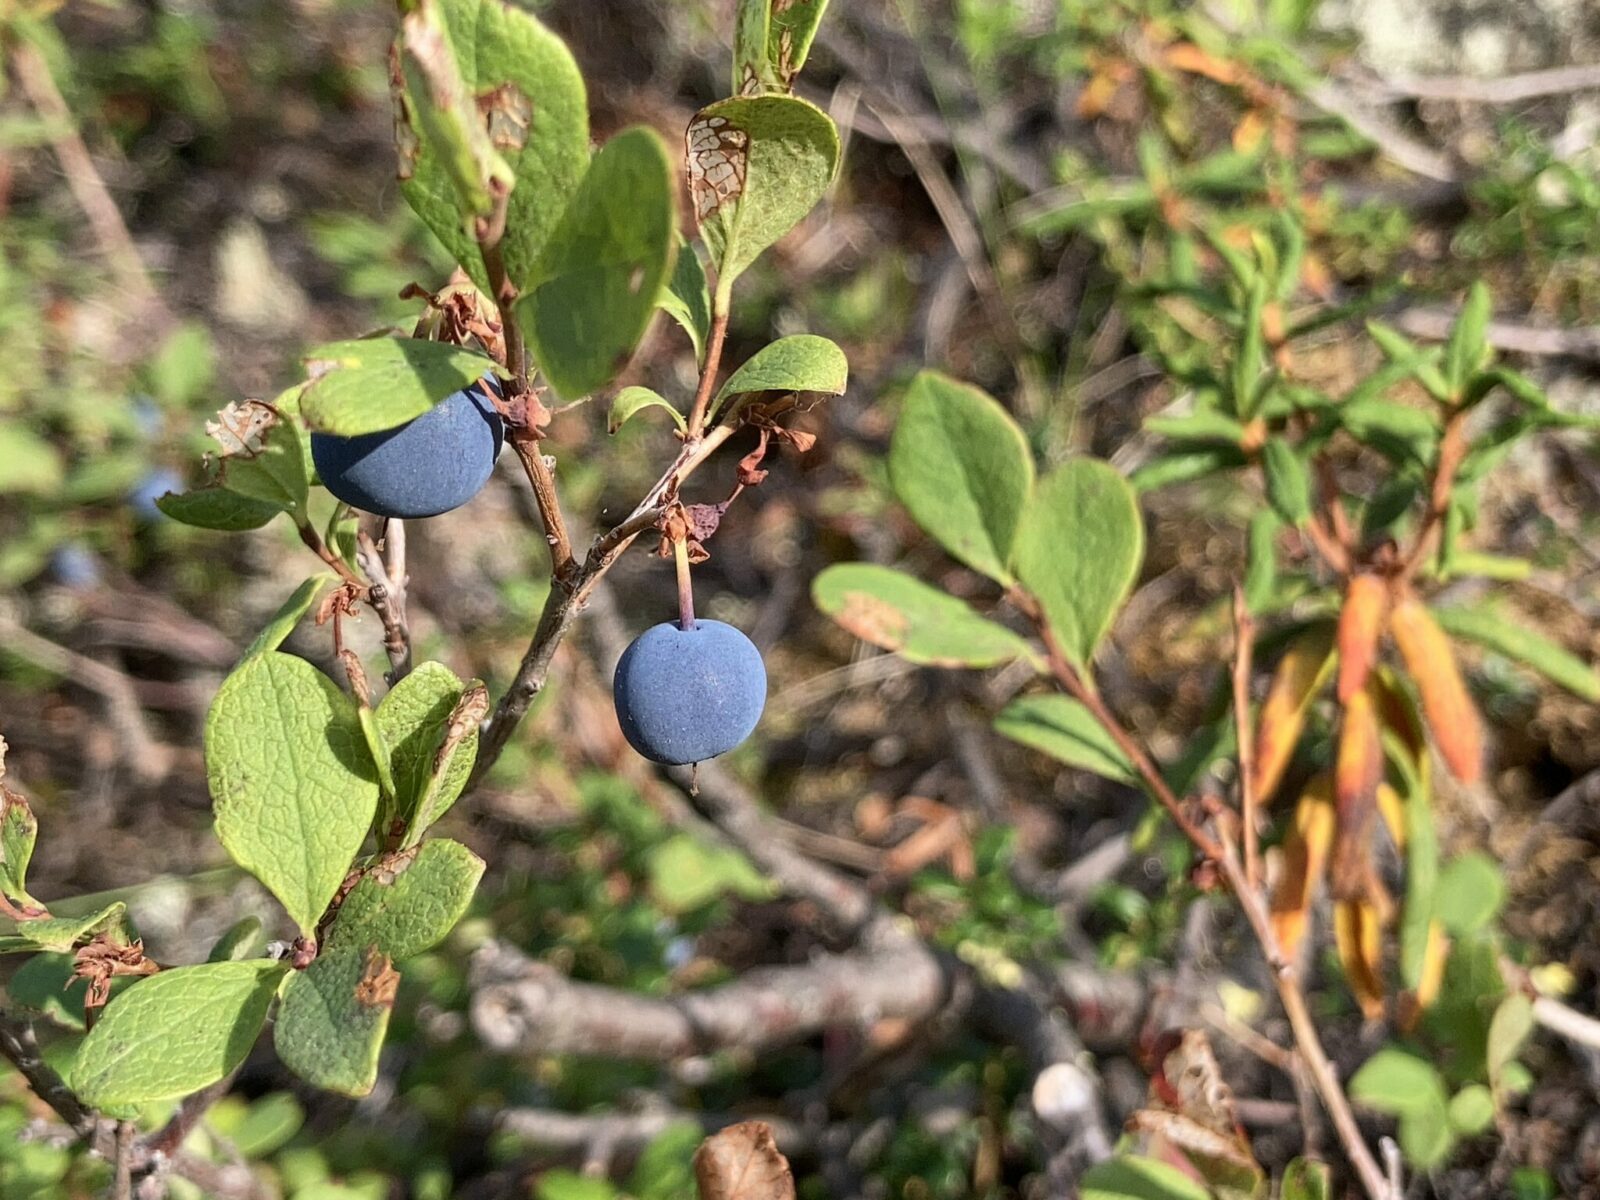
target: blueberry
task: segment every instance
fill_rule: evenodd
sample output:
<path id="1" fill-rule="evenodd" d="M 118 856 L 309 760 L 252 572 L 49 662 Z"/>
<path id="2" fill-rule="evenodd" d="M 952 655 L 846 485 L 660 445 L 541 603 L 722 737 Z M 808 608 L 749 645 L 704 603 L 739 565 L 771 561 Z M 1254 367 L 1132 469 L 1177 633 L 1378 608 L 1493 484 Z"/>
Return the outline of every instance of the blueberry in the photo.
<path id="1" fill-rule="evenodd" d="M 321 481 L 334 496 L 356 508 L 382 517 L 425 518 L 453 510 L 473 498 L 488 481 L 504 440 L 504 423 L 482 383 L 448 396 L 427 413 L 397 428 L 350 438 L 315 432 L 311 438 L 312 457 Z"/>
<path id="2" fill-rule="evenodd" d="M 674 621 L 653 626 L 634 641 L 619 659 L 614 680 L 614 700 L 619 722 L 628 741 L 641 755 L 660 763 L 682 765 L 710 759 L 740 745 L 756 726 L 765 704 L 767 680 L 760 652 L 740 630 L 719 621 L 700 620 L 687 632 Z"/>
<path id="3" fill-rule="evenodd" d="M 49 569 L 54 580 L 62 586 L 75 591 L 85 591 L 97 587 L 101 581 L 101 569 L 98 557 L 80 542 L 68 542 L 56 548 L 51 557 Z"/>
<path id="4" fill-rule="evenodd" d="M 156 505 L 156 500 L 169 492 L 180 492 L 183 488 L 183 482 L 176 472 L 165 468 L 159 468 L 146 474 L 128 494 L 127 501 L 135 516 L 143 521 L 154 521 L 162 519 L 163 515 Z"/>

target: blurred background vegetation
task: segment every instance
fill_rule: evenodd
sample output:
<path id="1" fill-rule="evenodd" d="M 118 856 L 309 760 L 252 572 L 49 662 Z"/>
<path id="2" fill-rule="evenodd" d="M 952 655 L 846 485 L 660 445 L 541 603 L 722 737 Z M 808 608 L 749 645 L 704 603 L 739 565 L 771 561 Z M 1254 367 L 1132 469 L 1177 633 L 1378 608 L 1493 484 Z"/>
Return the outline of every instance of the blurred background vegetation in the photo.
<path id="1" fill-rule="evenodd" d="M 1222 1013 L 1213 1041 L 1269 1164 L 1299 1152 L 1291 1089 L 1225 1030 L 1257 1019 L 1262 973 L 1226 915 L 1185 883 L 1186 852 L 1130 789 L 1054 764 L 989 734 L 986 717 L 1023 682 L 1004 670 L 953 677 L 862 648 L 812 609 L 810 578 L 839 559 L 899 563 L 959 595 L 975 587 L 892 504 L 881 464 L 902 386 L 929 363 L 1002 396 L 1046 461 L 1087 449 L 1129 471 L 1176 460 L 1144 422 L 1185 412 L 1184 364 L 1203 366 L 1217 346 L 1203 311 L 1156 302 L 1185 228 L 1225 245 L 1290 204 L 1305 232 L 1289 302 L 1368 311 L 1421 338 L 1438 337 L 1471 281 L 1489 281 L 1501 317 L 1490 337 L 1567 412 L 1600 416 L 1600 72 L 1508 93 L 1503 76 L 1600 60 L 1600 9 L 1576 2 L 1386 4 L 1373 0 L 838 0 L 801 87 L 848 135 L 842 178 L 828 203 L 747 277 L 734 313 L 732 360 L 788 331 L 827 334 L 850 353 L 851 391 L 808 416 L 818 448 L 780 470 L 725 522 L 701 575 L 703 611 L 745 628 L 767 655 L 773 693 L 761 731 L 727 766 L 759 791 L 793 845 L 867 884 L 929 940 L 986 971 L 1082 965 L 1139 979 Z M 414 318 L 402 287 L 442 283 L 449 261 L 397 195 L 385 54 L 395 14 L 377 0 L 10 0 L 0 152 L 0 728 L 43 826 L 33 888 L 43 898 L 117 891 L 159 960 L 194 961 L 241 915 L 278 916 L 212 839 L 199 733 L 214 687 L 305 566 L 288 527 L 223 539 L 159 517 L 152 497 L 198 476 L 203 421 L 232 399 L 276 395 L 309 345 Z M 483 1043 L 470 1017 L 473 952 L 495 938 L 582 980 L 661 995 L 808 958 L 830 944 L 814 910 L 778 894 L 624 746 L 610 709 L 608 664 L 632 633 L 672 612 L 671 572 L 638 552 L 620 564 L 489 783 L 448 821 L 491 865 L 472 915 L 443 947 L 408 966 L 377 1092 L 359 1104 L 299 1089 L 263 1047 L 196 1137 L 199 1153 L 253 1163 L 290 1200 L 535 1196 L 547 1200 L 683 1196 L 702 1115 L 783 1115 L 803 1194 L 927 1199 L 1052 1194 L 1017 1050 L 966 1026 L 841 1031 L 757 1054 L 726 1053 L 663 1065 L 561 1055 L 508 1056 Z M 1523 963 L 1561 965 L 1576 1007 L 1591 1008 L 1599 973 L 1600 710 L 1486 650 L 1469 659 L 1469 680 L 1492 725 L 1493 767 L 1481 788 L 1439 790 L 1436 822 L 1450 853 L 1486 852 L 1506 946 Z M 1247 556 L 1240 481 L 1145 476 L 1151 552 L 1102 674 L 1120 709 L 1159 750 L 1179 746 L 1201 724 L 1229 662 L 1225 604 Z M 504 688 L 542 603 L 547 566 L 530 495 L 508 456 L 494 485 L 467 508 L 411 527 L 411 615 L 418 653 Z M 1600 470 L 1591 433 L 1517 444 L 1470 515 L 1472 546 L 1522 561 L 1495 590 L 1503 615 L 1592 662 L 1600 651 Z M 589 81 L 596 137 L 641 120 L 672 138 L 725 87 L 731 0 L 550 0 L 530 5 L 569 41 Z M 1411 1195 L 1593 1195 L 1600 1186 L 1600 1055 L 1546 1039 L 1527 1050 L 1527 1089 L 1488 1134 L 1462 1139 Z M 558 424 L 551 448 L 580 530 L 632 508 L 669 440 L 646 420 L 608 440 L 598 405 Z M 17 1077 L 0 1074 L 0 1198 L 97 1195 L 105 1169 L 49 1136 Z M 1148 1048 L 1086 1003 L 1078 1012 L 1116 1119 L 1143 1102 Z M 1327 1042 L 1347 1073 L 1386 1039 L 1366 1025 L 1326 957 L 1315 994 Z M 5 981 L 12 999 L 52 1015 L 51 1053 L 69 1053 L 75 1021 L 63 964 L 43 956 Z M 1378 353 L 1332 326 L 1297 365 L 1330 393 L 1371 372 Z M 692 386 L 694 366 L 674 330 L 659 321 L 633 370 Z M 610 1140 L 558 1116 L 647 1116 Z M 1368 455 L 1344 468 L 1370 494 L 1390 468 Z M 306 629 L 291 648 L 328 666 L 328 639 Z M 357 643 L 380 662 L 377 622 L 365 619 Z"/>

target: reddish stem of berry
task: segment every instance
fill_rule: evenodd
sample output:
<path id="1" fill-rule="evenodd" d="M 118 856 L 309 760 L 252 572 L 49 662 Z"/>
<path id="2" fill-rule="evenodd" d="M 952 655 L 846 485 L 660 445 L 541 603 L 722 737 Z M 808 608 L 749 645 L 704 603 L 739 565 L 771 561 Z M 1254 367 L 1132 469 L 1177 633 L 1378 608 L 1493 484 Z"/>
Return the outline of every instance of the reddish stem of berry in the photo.
<path id="1" fill-rule="evenodd" d="M 686 632 L 694 629 L 696 624 L 694 610 L 692 584 L 687 540 L 679 538 L 673 542 L 678 589 L 680 616 L 680 628 Z"/>

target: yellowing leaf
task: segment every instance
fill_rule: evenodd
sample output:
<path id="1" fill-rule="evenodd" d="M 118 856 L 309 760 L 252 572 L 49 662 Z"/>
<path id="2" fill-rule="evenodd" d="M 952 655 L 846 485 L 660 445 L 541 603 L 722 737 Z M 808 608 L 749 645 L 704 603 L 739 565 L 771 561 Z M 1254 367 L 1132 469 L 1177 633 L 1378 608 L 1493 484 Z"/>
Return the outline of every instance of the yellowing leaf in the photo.
<path id="1" fill-rule="evenodd" d="M 1284 866 L 1270 901 L 1270 917 L 1281 952 L 1286 960 L 1293 961 L 1305 932 L 1316 885 L 1324 874 L 1335 828 L 1331 781 L 1325 775 L 1311 781 L 1296 807 L 1294 822 L 1283 844 Z"/>
<path id="2" fill-rule="evenodd" d="M 1334 640 L 1332 627 L 1318 626 L 1292 641 L 1278 663 L 1258 718 L 1254 759 L 1255 793 L 1264 802 L 1269 801 L 1278 788 L 1303 731 L 1310 706 L 1332 666 Z"/>
<path id="3" fill-rule="evenodd" d="M 1481 720 L 1462 677 L 1447 636 L 1415 594 L 1408 591 L 1398 600 L 1390 617 L 1390 628 L 1408 673 L 1418 687 L 1428 727 L 1448 768 L 1456 778 L 1467 784 L 1477 783 L 1482 775 L 1484 746 Z"/>
<path id="4" fill-rule="evenodd" d="M 1358 900 L 1342 900 L 1335 905 L 1334 920 L 1336 944 L 1340 960 L 1353 993 L 1367 1020 L 1378 1020 L 1383 1016 L 1385 995 L 1382 977 L 1381 923 L 1376 908 L 1367 902 Z"/>
<path id="5" fill-rule="evenodd" d="M 1372 838 L 1378 786 L 1382 779 L 1384 764 L 1379 727 L 1371 691 L 1363 690 L 1351 697 L 1342 714 L 1334 776 L 1334 794 L 1337 816 L 1336 840 L 1330 871 L 1331 893 L 1340 900 L 1354 900 L 1366 895 L 1370 884 Z"/>
<path id="6" fill-rule="evenodd" d="M 1351 577 L 1341 608 L 1337 634 L 1338 668 L 1335 696 L 1342 705 L 1364 688 L 1377 657 L 1378 643 L 1387 604 L 1388 587 L 1383 579 L 1374 574 L 1362 573 Z"/>

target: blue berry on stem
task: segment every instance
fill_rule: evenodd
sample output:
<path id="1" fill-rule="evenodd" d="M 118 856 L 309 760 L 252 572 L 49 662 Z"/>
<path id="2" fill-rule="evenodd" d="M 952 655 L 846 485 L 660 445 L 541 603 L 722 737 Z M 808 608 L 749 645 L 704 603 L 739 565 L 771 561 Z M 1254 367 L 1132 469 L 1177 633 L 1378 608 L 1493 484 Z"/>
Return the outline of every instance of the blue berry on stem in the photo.
<path id="1" fill-rule="evenodd" d="M 687 630 L 680 622 L 666 622 L 650 628 L 629 646 L 617 664 L 613 691 L 618 720 L 629 743 L 644 757 L 664 764 L 687 765 L 715 757 L 741 744 L 756 727 L 766 702 L 767 678 L 760 652 L 740 630 L 717 620 L 698 620 Z"/>
<path id="2" fill-rule="evenodd" d="M 322 483 L 334 496 L 360 510 L 384 517 L 410 519 L 435 516 L 461 506 L 474 497 L 488 481 L 504 440 L 504 423 L 487 389 L 498 384 L 486 380 L 449 396 L 424 415 L 393 429 L 351 437 L 314 432 L 311 437 L 312 458 Z"/>

